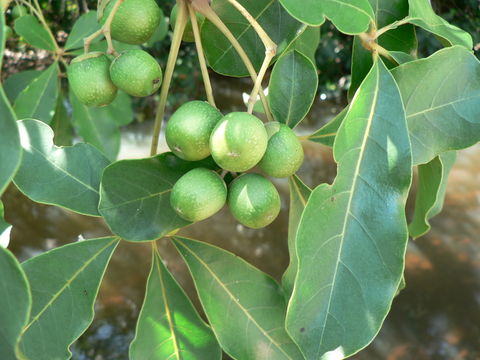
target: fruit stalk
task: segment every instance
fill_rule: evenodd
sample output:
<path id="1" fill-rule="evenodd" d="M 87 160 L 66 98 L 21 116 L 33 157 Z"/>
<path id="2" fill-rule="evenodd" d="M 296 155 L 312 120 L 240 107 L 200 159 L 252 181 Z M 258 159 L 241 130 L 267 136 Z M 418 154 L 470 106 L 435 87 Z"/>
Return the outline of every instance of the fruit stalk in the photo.
<path id="1" fill-rule="evenodd" d="M 229 29 L 212 9 L 209 4 L 209 0 L 193 0 L 192 5 L 194 9 L 202 14 L 218 28 L 230 42 L 237 52 L 244 63 L 253 81 L 256 82 L 258 78 L 257 74 L 254 67 L 245 51 L 241 45 Z M 271 113 L 269 105 L 262 88 L 260 85 L 259 91 L 260 97 L 265 110 L 268 121 L 273 121 L 273 117 Z"/>
<path id="2" fill-rule="evenodd" d="M 194 9 L 188 4 L 188 8 L 194 36 L 197 52 L 199 62 L 205 89 L 208 101 L 212 106 L 216 107 L 209 75 L 202 44 L 200 34 L 199 28 L 197 20 Z"/>
<path id="3" fill-rule="evenodd" d="M 151 156 L 155 155 L 157 151 L 161 126 L 165 111 L 166 102 L 171 81 L 179 50 L 185 28 L 188 18 L 188 12 L 186 3 L 184 1 L 180 1 L 180 6 L 178 14 L 177 21 L 173 34 L 172 41 L 166 68 L 165 71 L 164 78 L 161 90 L 159 103 L 156 115 L 152 139 L 152 142 L 150 154 Z"/>

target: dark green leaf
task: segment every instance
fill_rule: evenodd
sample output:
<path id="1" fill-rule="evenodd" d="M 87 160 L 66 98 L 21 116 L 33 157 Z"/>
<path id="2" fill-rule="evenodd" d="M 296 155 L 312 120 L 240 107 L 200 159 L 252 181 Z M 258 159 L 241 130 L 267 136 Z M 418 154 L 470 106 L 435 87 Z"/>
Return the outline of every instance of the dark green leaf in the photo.
<path id="1" fill-rule="evenodd" d="M 222 249 L 197 241 L 178 237 L 174 237 L 174 242 L 188 266 L 193 278 L 203 307 L 217 338 L 225 352 L 236 359 L 248 360 L 253 359 L 271 360 L 290 359 L 304 359 L 297 347 L 289 337 L 285 330 L 284 325 L 286 306 L 281 289 L 273 279 L 236 256 Z"/>
<path id="2" fill-rule="evenodd" d="M 302 121 L 308 112 L 312 105 L 318 88 L 318 77 L 315 65 L 306 56 L 295 50 L 293 50 L 280 57 L 273 69 L 269 85 L 269 101 L 272 112 L 276 120 L 285 124 L 292 128 Z M 301 93 L 301 96 L 297 95 Z"/>
<path id="3" fill-rule="evenodd" d="M 84 39 L 95 32 L 100 29 L 100 25 L 97 21 L 97 15 L 96 11 L 90 11 L 85 14 L 81 15 L 76 21 L 73 27 L 65 45 L 65 50 L 68 50 L 80 48 L 84 46 Z M 102 38 L 99 37 L 95 39 L 94 38 L 94 42 L 98 41 Z"/>
<path id="4" fill-rule="evenodd" d="M 71 358 L 69 347 L 88 327 L 93 320 L 94 312 L 94 304 L 101 281 L 111 256 L 118 243 L 118 239 L 109 237 L 78 242 L 57 248 L 30 259 L 22 264 L 31 287 L 32 299 L 32 308 L 29 321 L 23 330 L 19 348 L 28 359 L 42 360 L 63 359 Z"/>
<path id="5" fill-rule="evenodd" d="M 415 204 L 414 216 L 412 221 L 409 226 L 410 235 L 415 239 L 427 233 L 431 227 L 429 223 L 430 219 L 439 214 L 443 207 L 448 177 L 450 171 L 456 160 L 456 152 L 452 151 L 441 154 L 426 164 L 419 165 L 418 170 L 418 183 Z"/>
<path id="6" fill-rule="evenodd" d="M 130 360 L 160 359 L 193 360 L 213 360 L 221 358 L 221 350 L 211 329 L 202 320 L 186 294 L 164 265 L 157 251 L 153 252 L 152 266 L 148 280 L 145 298 L 139 317 L 135 337 L 130 346 L 129 356 Z"/>
<path id="7" fill-rule="evenodd" d="M 289 299 L 293 289 L 297 270 L 297 257 L 295 244 L 297 231 L 301 216 L 306 205 L 309 197 L 312 191 L 308 186 L 304 184 L 298 176 L 294 175 L 289 178 L 290 200 L 288 231 L 288 244 L 290 261 L 289 265 L 282 278 L 282 285 Z"/>
<path id="8" fill-rule="evenodd" d="M 29 84 L 17 97 L 14 104 L 14 110 L 17 115 L 18 119 L 34 118 L 49 124 L 53 118 L 59 92 L 58 64 L 55 62 L 46 70 Z"/>
<path id="9" fill-rule="evenodd" d="M 31 45 L 38 48 L 53 51 L 56 49 L 55 43 L 50 35 L 44 27 L 40 23 L 35 16 L 31 15 L 25 15 L 18 18 L 15 22 L 15 32 L 22 37 Z"/>
<path id="10" fill-rule="evenodd" d="M 278 1 L 266 0 L 242 0 L 241 3 L 259 23 L 271 38 L 278 46 L 278 53 L 282 52 L 295 37 L 302 24 L 293 19 L 282 7 Z M 249 75 L 240 57 L 225 36 L 207 19 L 203 24 L 201 34 L 206 56 L 210 67 L 218 73 L 231 76 L 245 76 Z M 215 0 L 212 4 L 212 8 L 231 31 L 243 47 L 258 72 L 265 57 L 264 46 L 259 37 L 245 18 L 226 0 Z"/>
<path id="11" fill-rule="evenodd" d="M 334 156 L 338 164 L 338 173 L 333 185 L 323 184 L 313 191 L 302 216 L 297 234 L 296 246 L 298 261 L 298 271 L 286 321 L 287 330 L 299 346 L 307 359 L 342 358 L 352 355 L 370 343 L 378 332 L 389 310 L 402 276 L 404 265 L 404 256 L 408 237 L 405 210 L 407 195 L 411 182 L 412 171 L 410 145 L 404 111 L 399 91 L 393 78 L 381 60 L 377 60 L 371 71 L 361 85 L 337 134 L 334 145 Z"/>
<path id="12" fill-rule="evenodd" d="M 320 42 L 320 27 L 315 27 L 311 26 L 303 25 L 300 31 L 298 31 L 297 35 L 287 48 L 285 51 L 285 53 L 292 50 L 296 50 L 308 57 L 315 65 L 316 61 L 315 56 L 317 48 Z"/>
<path id="13" fill-rule="evenodd" d="M 446 151 L 466 148 L 480 141 L 480 64 L 478 60 L 470 51 L 460 46 L 453 46 L 439 51 L 428 58 L 410 62 L 391 70 L 400 89 L 405 107 L 412 146 L 414 165 L 424 164 L 429 162 L 438 155 Z"/>
<path id="14" fill-rule="evenodd" d="M 333 119 L 321 128 L 307 138 L 311 141 L 323 144 L 330 147 L 333 147 L 334 141 L 337 134 L 338 130 L 342 123 L 348 112 L 349 107 L 347 106 Z"/>
<path id="15" fill-rule="evenodd" d="M 309 25 L 321 25 L 324 21 L 324 17 L 329 18 L 339 30 L 347 34 L 357 34 L 367 31 L 371 21 L 374 21 L 374 13 L 370 5 L 368 0 L 304 0 L 300 1 L 296 0 L 279 0 L 282 4 L 292 16 Z"/>
<path id="16" fill-rule="evenodd" d="M 473 41 L 471 35 L 456 26 L 450 24 L 438 15 L 436 15 L 429 0 L 409 0 L 410 11 L 409 12 L 410 22 L 446 40 L 450 45 L 461 45 L 471 50 L 473 46 Z"/>
<path id="17" fill-rule="evenodd" d="M 19 72 L 11 75 L 6 79 L 3 86 L 6 94 L 11 103 L 13 103 L 17 97 L 28 85 L 42 73 L 42 71 L 34 70 L 27 70 L 25 71 Z"/>
<path id="18" fill-rule="evenodd" d="M 99 187 L 102 172 L 109 162 L 97 149 L 87 144 L 78 144 L 72 147 L 56 147 L 53 143 L 53 132 L 49 126 L 37 120 L 24 120 L 18 122 L 20 132 L 21 144 L 23 148 L 23 156 L 20 167 L 14 179 L 15 184 L 23 193 L 36 202 L 57 205 L 79 213 L 98 217 Z"/>
<path id="19" fill-rule="evenodd" d="M 65 99 L 62 93 L 58 98 L 57 105 L 51 126 L 54 133 L 54 144 L 58 146 L 71 146 L 73 138 L 73 128 L 71 124 L 65 104 Z"/>

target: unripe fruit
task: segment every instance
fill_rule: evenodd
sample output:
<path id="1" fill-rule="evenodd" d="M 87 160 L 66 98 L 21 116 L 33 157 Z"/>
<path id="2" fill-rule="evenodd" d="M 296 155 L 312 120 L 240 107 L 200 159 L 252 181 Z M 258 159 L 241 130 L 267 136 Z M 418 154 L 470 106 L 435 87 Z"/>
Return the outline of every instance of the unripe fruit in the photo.
<path id="1" fill-rule="evenodd" d="M 12 15 L 14 19 L 16 19 L 22 16 L 27 15 L 27 9 L 25 6 L 21 5 L 17 5 L 13 7 L 12 11 Z"/>
<path id="2" fill-rule="evenodd" d="M 182 39 L 183 41 L 188 42 L 194 42 L 195 40 L 191 21 L 189 17 L 185 27 L 184 33 Z M 178 6 L 174 5 L 171 12 L 170 19 L 170 23 L 172 30 L 176 27 L 175 26 L 178 14 Z M 203 23 L 205 19 L 205 17 L 201 14 L 197 12 L 196 13 L 196 17 L 199 28 L 200 28 Z"/>
<path id="3" fill-rule="evenodd" d="M 186 220 L 194 222 L 203 220 L 213 215 L 223 207 L 226 201 L 227 195 L 227 188 L 222 178 L 216 172 L 203 168 L 197 168 L 188 172 L 179 179 L 173 187 L 170 198 L 171 205 L 178 215 Z"/>
<path id="4" fill-rule="evenodd" d="M 210 140 L 210 148 L 212 156 L 217 164 L 225 170 L 237 172 L 242 172 L 251 169 L 260 161 L 264 154 L 267 146 L 268 136 L 263 123 L 257 118 L 251 114 L 240 112 L 233 112 L 223 117 L 216 126 L 213 131 Z"/>
<path id="5" fill-rule="evenodd" d="M 266 151 L 262 159 L 258 165 L 267 175 L 279 178 L 288 177 L 296 173 L 302 164 L 303 163 L 304 155 L 303 149 L 300 142 L 295 134 L 287 125 L 277 122 L 268 122 L 265 126 L 269 139 Z"/>
<path id="6" fill-rule="evenodd" d="M 149 54 L 142 50 L 128 50 L 121 53 L 112 63 L 110 69 L 111 79 L 116 86 L 132 96 L 142 97 L 150 95 L 159 89 L 162 81 L 162 71 L 157 61 Z"/>
<path id="7" fill-rule="evenodd" d="M 209 140 L 212 132 L 215 126 L 222 117 L 221 112 L 207 102 L 199 101 L 191 101 L 183 105 L 172 115 L 167 124 L 166 131 L 166 141 L 171 150 L 179 157 L 185 160 L 192 161 L 196 161 L 204 159 L 210 155 Z"/>
<path id="8" fill-rule="evenodd" d="M 111 35 L 113 39 L 130 44 L 142 44 L 150 38 L 160 23 L 163 14 L 155 0 L 125 0 L 119 7 L 113 19 L 111 26 Z M 104 24 L 116 1 L 111 1 L 106 7 L 101 23 Z"/>
<path id="9" fill-rule="evenodd" d="M 68 69 L 68 77 L 71 88 L 79 100 L 84 104 L 88 106 L 102 106 L 107 105 L 115 99 L 117 92 L 117 88 L 111 80 L 109 68 L 111 63 L 107 56 L 100 52 L 94 52 L 79 56 L 73 59 Z"/>
<path id="10" fill-rule="evenodd" d="M 260 174 L 244 174 L 234 180 L 230 185 L 228 195 L 228 205 L 231 212 L 236 219 L 242 224 L 248 227 L 256 229 L 264 227 L 270 224 L 279 215 L 281 203 L 279 194 L 274 185 L 267 179 Z"/>

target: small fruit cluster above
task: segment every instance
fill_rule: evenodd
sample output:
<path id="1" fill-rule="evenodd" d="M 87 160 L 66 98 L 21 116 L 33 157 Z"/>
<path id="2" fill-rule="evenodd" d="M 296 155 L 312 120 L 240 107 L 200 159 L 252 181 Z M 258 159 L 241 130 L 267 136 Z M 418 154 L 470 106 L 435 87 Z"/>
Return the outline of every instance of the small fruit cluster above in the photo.
<path id="1" fill-rule="evenodd" d="M 242 224 L 251 228 L 259 228 L 267 226 L 278 216 L 280 209 L 280 197 L 273 183 L 260 174 L 248 173 L 238 176 L 227 186 L 220 173 L 232 172 L 236 176 L 238 172 L 244 172 L 251 169 L 257 165 L 266 175 L 274 177 L 287 177 L 293 175 L 303 163 L 304 154 L 300 142 L 292 130 L 284 124 L 276 122 L 270 122 L 264 125 L 256 116 L 242 112 L 234 112 L 224 116 L 214 107 L 208 103 L 200 101 L 192 101 L 183 105 L 171 116 L 166 129 L 166 140 L 169 147 L 176 156 L 188 161 L 200 161 L 210 156 L 221 169 L 216 171 L 205 168 L 196 168 L 183 175 L 173 187 L 170 199 L 171 205 L 180 217 L 193 222 L 200 221 L 214 215 L 227 203 L 232 214 Z"/>

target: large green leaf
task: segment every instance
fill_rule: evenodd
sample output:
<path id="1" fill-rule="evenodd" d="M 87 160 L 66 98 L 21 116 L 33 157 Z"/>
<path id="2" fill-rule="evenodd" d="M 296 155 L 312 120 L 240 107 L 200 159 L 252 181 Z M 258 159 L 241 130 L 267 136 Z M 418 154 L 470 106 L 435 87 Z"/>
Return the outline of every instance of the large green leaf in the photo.
<path id="1" fill-rule="evenodd" d="M 20 163 L 21 153 L 21 149 L 18 131 L 16 123 L 16 117 L 10 104 L 4 92 L 2 84 L 0 87 L 0 196 L 11 180 Z M 1 70 L 5 41 L 5 23 L 4 14 L 0 13 L 0 68 Z"/>
<path id="2" fill-rule="evenodd" d="M 37 360 L 70 359 L 71 355 L 69 347 L 88 327 L 93 320 L 94 312 L 94 304 L 102 278 L 114 249 L 118 243 L 118 238 L 105 238 L 82 241 L 56 248 L 26 261 L 22 265 L 31 287 L 32 299 L 32 308 L 29 320 L 22 333 L 20 344 L 20 349 L 27 358 Z"/>
<path id="3" fill-rule="evenodd" d="M 400 89 L 405 107 L 412 146 L 414 165 L 427 163 L 443 152 L 466 148 L 480 141 L 480 64 L 478 60 L 470 51 L 460 46 L 453 46 L 439 51 L 428 58 L 405 63 L 391 71 Z"/>
<path id="4" fill-rule="evenodd" d="M 130 346 L 129 356 L 130 360 L 162 360 L 166 359 L 185 360 L 213 360 L 221 358 L 221 350 L 211 329 L 202 320 L 183 290 L 164 265 L 157 251 L 154 250 L 151 270 L 148 280 L 145 298 L 139 317 L 135 337 Z"/>
<path id="5" fill-rule="evenodd" d="M 321 128 L 308 137 L 309 140 L 315 142 L 323 144 L 332 147 L 339 128 L 341 125 L 348 112 L 349 107 L 347 106 L 334 118 L 329 122 Z"/>
<path id="6" fill-rule="evenodd" d="M 288 231 L 288 244 L 290 261 L 289 265 L 282 278 L 282 285 L 288 298 L 292 292 L 297 271 L 297 264 L 298 264 L 295 244 L 296 240 L 297 231 L 300 221 L 301 216 L 306 205 L 309 197 L 312 191 L 308 186 L 304 184 L 298 176 L 294 175 L 289 178 L 290 201 Z"/>
<path id="7" fill-rule="evenodd" d="M 273 279 L 247 263 L 238 257 L 222 249 L 197 241 L 178 237 L 174 237 L 174 242 L 188 266 L 193 278 L 203 307 L 217 338 L 225 352 L 236 359 L 248 360 L 253 359 L 271 360 L 292 359 L 304 359 L 297 347 L 289 337 L 285 330 L 284 323 L 286 306 L 282 290 Z"/>
<path id="8" fill-rule="evenodd" d="M 58 64 L 55 62 L 46 70 L 32 81 L 17 97 L 14 104 L 14 109 L 18 119 L 35 118 L 49 124 L 53 118 L 59 92 Z"/>
<path id="9" fill-rule="evenodd" d="M 282 7 L 278 1 L 266 0 L 241 0 L 239 1 L 260 24 L 270 37 L 278 46 L 278 53 L 282 52 L 295 37 L 302 24 L 291 17 Z M 241 59 L 229 41 L 212 23 L 207 20 L 203 23 L 201 34 L 206 56 L 210 67 L 218 73 L 231 76 L 248 76 L 249 74 Z M 262 64 L 265 54 L 264 50 L 264 45 L 250 24 L 227 0 L 214 0 L 212 4 L 213 9 L 238 40 L 248 55 L 254 66 L 258 71 Z"/>
<path id="10" fill-rule="evenodd" d="M 117 126 L 124 126 L 130 124 L 134 120 L 135 116 L 132 105 L 132 99 L 129 95 L 122 91 L 118 91 L 117 95 L 115 99 L 111 104 L 104 108 L 110 115 L 114 120 Z"/>
<path id="11" fill-rule="evenodd" d="M 11 75 L 6 79 L 3 85 L 6 94 L 11 103 L 13 103 L 19 94 L 37 77 L 42 74 L 42 71 L 34 70 L 26 70 Z"/>
<path id="12" fill-rule="evenodd" d="M 308 57 L 315 65 L 316 61 L 315 56 L 320 40 L 320 26 L 311 26 L 303 25 L 301 29 L 297 33 L 297 35 L 287 48 L 285 52 L 292 50 L 296 50 Z"/>
<path id="13" fill-rule="evenodd" d="M 314 101 L 318 86 L 318 77 L 316 67 L 312 61 L 304 55 L 296 50 L 293 50 L 281 56 L 275 65 L 270 79 L 269 88 L 269 101 L 272 112 L 276 120 L 285 124 L 292 128 L 302 121 L 310 109 Z M 297 95 L 301 93 L 301 97 Z"/>
<path id="14" fill-rule="evenodd" d="M 206 162 L 189 162 L 181 160 L 171 153 L 164 153 L 153 157 L 144 159 L 126 160 L 117 161 L 105 169 L 102 179 L 99 211 L 113 232 L 126 240 L 135 241 L 148 241 L 157 239 L 168 234 L 172 231 L 190 224 L 178 216 L 170 205 L 170 191 L 177 180 L 188 171 L 199 166 L 211 166 Z"/>
<path id="15" fill-rule="evenodd" d="M 110 105 L 105 107 L 87 107 L 78 100 L 73 91 L 70 91 L 70 99 L 72 106 L 72 121 L 80 136 L 88 143 L 94 146 L 112 161 L 116 159 L 120 148 L 121 134 L 116 120 L 111 111 Z"/>
<path id="16" fill-rule="evenodd" d="M 100 25 L 97 21 L 97 15 L 96 11 L 90 11 L 78 18 L 75 23 L 72 29 L 65 45 L 65 50 L 69 50 L 84 47 L 84 39 L 95 32 L 100 29 Z M 97 37 L 93 42 L 99 41 L 102 37 Z"/>
<path id="17" fill-rule="evenodd" d="M 443 207 L 448 177 L 450 171 L 456 160 L 456 152 L 452 151 L 441 154 L 429 162 L 418 167 L 418 183 L 415 204 L 415 209 L 412 221 L 409 225 L 409 230 L 410 234 L 413 238 L 417 238 L 427 233 L 431 228 L 429 220 L 440 213 Z"/>
<path id="18" fill-rule="evenodd" d="M 14 179 L 15 184 L 23 193 L 36 202 L 57 205 L 79 213 L 98 217 L 99 187 L 102 170 L 109 164 L 108 160 L 95 148 L 87 144 L 78 144 L 72 147 L 58 147 L 53 144 L 53 132 L 49 126 L 37 120 L 24 120 L 18 122 L 20 132 L 21 144 L 23 148 L 23 156 L 20 167 Z"/>
<path id="19" fill-rule="evenodd" d="M 334 156 L 338 164 L 337 178 L 332 185 L 323 184 L 315 189 L 310 196 L 299 224 L 296 246 L 298 261 L 298 271 L 286 321 L 287 330 L 308 359 L 342 358 L 352 355 L 370 343 L 378 332 L 389 310 L 402 276 L 408 235 L 405 214 L 405 206 L 412 175 L 411 154 L 405 115 L 399 91 L 393 78 L 379 58 L 359 89 L 339 130 L 334 143 Z"/>
<path id="20" fill-rule="evenodd" d="M 15 360 L 20 358 L 18 351 L 18 343 L 22 329 L 26 324 L 29 317 L 31 305 L 31 299 L 29 285 L 25 275 L 18 262 L 12 254 L 6 249 L 0 246 L 0 322 L 1 326 L 0 337 L 0 352 L 2 360 Z"/>
<path id="21" fill-rule="evenodd" d="M 446 41 L 450 45 L 461 45 L 471 50 L 473 46 L 473 41 L 471 35 L 456 26 L 450 24 L 438 15 L 436 15 L 429 0 L 409 0 L 409 11 L 410 23 L 414 24 L 438 36 Z"/>
<path id="22" fill-rule="evenodd" d="M 33 46 L 37 48 L 53 51 L 55 51 L 56 47 L 54 42 L 52 38 L 44 27 L 40 23 L 35 16 L 31 15 L 24 15 L 17 19 L 14 26 L 16 33 L 24 38 L 26 42 Z"/>
<path id="23" fill-rule="evenodd" d="M 299 20 L 310 25 L 321 25 L 324 21 L 324 17 L 329 18 L 339 30 L 347 34 L 356 34 L 368 31 L 369 23 L 374 21 L 374 13 L 368 0 L 304 0 L 300 1 L 296 0 L 280 0 L 281 4 L 285 7 L 290 14 Z"/>

